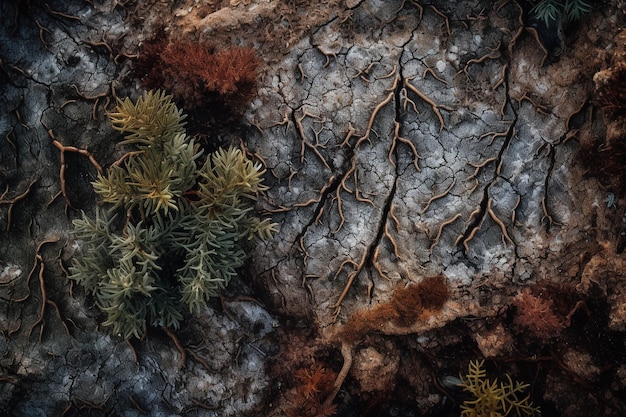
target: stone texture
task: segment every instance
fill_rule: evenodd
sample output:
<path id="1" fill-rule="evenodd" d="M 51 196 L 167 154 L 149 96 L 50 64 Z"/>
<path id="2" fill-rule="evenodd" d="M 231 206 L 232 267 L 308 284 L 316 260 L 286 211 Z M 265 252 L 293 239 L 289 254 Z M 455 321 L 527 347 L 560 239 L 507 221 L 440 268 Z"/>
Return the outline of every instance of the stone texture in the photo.
<path id="1" fill-rule="evenodd" d="M 186 1 L 175 3 L 154 0 L 125 5 L 117 2 L 49 2 L 49 6 L 1 4 L 0 96 L 0 225 L 6 225 L 0 244 L 0 373 L 0 407 L 18 415 L 78 415 L 88 409 L 92 415 L 284 415 L 293 408 L 280 394 L 297 392 L 296 381 L 278 367 L 297 370 L 319 363 L 338 373 L 346 393 L 337 396 L 338 415 L 367 410 L 404 416 L 417 407 L 423 415 L 447 415 L 456 412 L 435 381 L 466 369 L 467 362 L 482 354 L 502 361 L 500 370 L 537 386 L 532 399 L 554 415 L 580 416 L 622 415 L 626 405 L 620 400 L 625 314 L 619 245 L 624 204 L 618 194 L 615 207 L 605 203 L 610 192 L 582 163 L 580 141 L 605 135 L 607 122 L 593 104 L 594 74 L 607 67 L 624 14 L 620 5 L 604 1 L 569 34 L 559 57 L 545 51 L 535 29 L 524 28 L 524 11 L 516 1 L 431 2 L 362 0 L 358 1 Z M 172 40 L 193 39 L 223 47 L 233 44 L 255 47 L 263 58 L 258 94 L 239 125 L 217 135 L 224 139 L 241 136 L 249 151 L 263 159 L 269 191 L 258 203 L 281 227 L 274 241 L 251 247 L 251 260 L 221 306 L 218 301 L 177 333 L 187 359 L 158 328 L 144 340 L 125 344 L 97 326 L 101 319 L 94 302 L 68 283 L 64 271 L 77 248 L 69 233 L 72 219 L 95 204 L 89 183 L 97 172 L 86 156 L 65 150 L 65 172 L 53 137 L 64 145 L 88 150 L 105 167 L 122 155 L 104 115 L 116 96 L 136 95 L 140 88 L 130 62 L 144 41 L 162 29 Z M 388 303 L 395 287 L 443 273 L 452 295 L 441 311 L 428 312 L 410 327 L 387 323 L 358 342 L 342 343 L 342 328 L 356 312 Z M 567 354 L 558 345 L 532 340 L 511 330 L 511 300 L 522 289 L 543 280 L 576 289 L 571 327 L 558 342 L 573 345 Z M 374 377 L 381 369 L 389 386 L 383 400 L 370 393 L 383 392 Z M 256 297 L 265 307 L 258 305 L 242 295 Z"/>

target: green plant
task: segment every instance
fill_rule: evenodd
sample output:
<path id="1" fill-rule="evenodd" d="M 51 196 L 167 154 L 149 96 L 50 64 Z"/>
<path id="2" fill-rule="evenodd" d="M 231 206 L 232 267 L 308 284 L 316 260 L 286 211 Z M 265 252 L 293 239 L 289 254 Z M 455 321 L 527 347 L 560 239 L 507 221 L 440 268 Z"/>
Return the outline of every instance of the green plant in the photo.
<path id="1" fill-rule="evenodd" d="M 114 333 L 126 338 L 143 336 L 148 325 L 178 328 L 185 307 L 194 314 L 205 307 L 208 299 L 218 294 L 236 274 L 236 269 L 243 264 L 246 255 L 240 243 L 242 239 L 257 237 L 269 239 L 277 227 L 268 220 L 255 217 L 252 212 L 257 194 L 267 189 L 262 183 L 262 166 L 252 163 L 238 148 L 221 149 L 204 159 L 202 150 L 184 133 L 185 117 L 168 96 L 161 92 L 147 92 L 134 103 L 129 99 L 120 100 L 115 111 L 109 114 L 113 128 L 126 134 L 123 144 L 133 145 L 135 149 L 109 168 L 106 175 L 100 175 L 92 184 L 102 203 L 96 208 L 95 218 L 84 217 L 74 220 L 76 238 L 83 242 L 82 255 L 73 262 L 70 278 L 81 284 L 94 295 L 98 306 L 108 315 L 104 325 L 112 327 Z"/>
<path id="2" fill-rule="evenodd" d="M 539 20 L 543 20 L 546 25 L 549 26 L 551 22 L 558 21 L 564 17 L 571 21 L 580 20 L 584 14 L 588 13 L 591 9 L 591 5 L 583 0 L 539 0 L 531 10 L 531 15 Z"/>
<path id="3" fill-rule="evenodd" d="M 467 375 L 461 375 L 461 387 L 472 395 L 473 399 L 464 401 L 461 407 L 461 417 L 503 417 L 515 414 L 519 417 L 524 416 L 537 416 L 541 414 L 539 407 L 534 407 L 530 401 L 530 395 L 522 396 L 524 391 L 530 385 L 517 382 L 513 382 L 509 375 L 506 375 L 508 382 L 500 382 L 496 379 L 492 381 L 488 379 L 484 367 L 484 361 L 470 361 Z"/>

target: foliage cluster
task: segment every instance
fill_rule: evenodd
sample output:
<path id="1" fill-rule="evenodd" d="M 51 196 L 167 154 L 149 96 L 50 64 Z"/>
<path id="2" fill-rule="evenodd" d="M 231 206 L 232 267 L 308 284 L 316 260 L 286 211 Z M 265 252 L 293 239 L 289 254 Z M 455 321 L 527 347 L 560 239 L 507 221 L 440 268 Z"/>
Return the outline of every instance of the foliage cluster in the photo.
<path id="1" fill-rule="evenodd" d="M 164 38 L 158 38 L 145 44 L 144 49 L 138 60 L 137 67 L 144 85 L 148 88 L 163 88 L 188 111 L 199 109 L 210 114 L 221 117 L 240 113 L 256 94 L 257 70 L 259 59 L 252 48 L 234 47 L 218 50 L 213 46 L 197 42 L 184 42 L 175 44 Z"/>
<path id="2" fill-rule="evenodd" d="M 99 175 L 93 186 L 101 200 L 94 219 L 86 215 L 74 221 L 76 238 L 83 241 L 82 255 L 73 264 L 70 278 L 78 282 L 94 295 L 98 305 L 108 316 L 105 325 L 112 327 L 114 333 L 126 338 L 143 336 L 148 324 L 177 328 L 183 316 L 184 306 L 193 314 L 205 307 L 208 299 L 218 294 L 236 274 L 236 269 L 242 265 L 246 256 L 240 242 L 254 237 L 270 238 L 276 227 L 269 220 L 256 217 L 252 212 L 256 196 L 267 188 L 262 183 L 263 170 L 260 164 L 254 164 L 238 149 L 220 150 L 203 159 L 203 152 L 185 132 L 185 116 L 164 92 L 147 92 L 134 103 L 129 99 L 120 100 L 114 112 L 108 114 L 113 127 L 127 135 L 121 144 L 132 145 L 135 149 L 109 168 L 106 175 Z"/>
<path id="3" fill-rule="evenodd" d="M 538 0 L 531 11 L 531 15 L 540 20 L 543 20 L 546 26 L 550 26 L 550 22 L 558 21 L 564 18 L 569 21 L 573 21 L 580 20 L 584 14 L 588 13 L 591 9 L 591 5 L 583 0 Z"/>
<path id="4" fill-rule="evenodd" d="M 467 375 L 461 375 L 461 387 L 471 395 L 473 399 L 464 401 L 461 407 L 461 417 L 503 417 L 515 414 L 519 417 L 524 416 L 541 416 L 540 408 L 533 406 L 529 395 L 524 396 L 524 392 L 529 385 L 518 382 L 513 382 L 509 375 L 506 375 L 507 382 L 500 382 L 496 379 L 492 380 L 488 379 L 484 367 L 484 361 L 470 361 Z"/>

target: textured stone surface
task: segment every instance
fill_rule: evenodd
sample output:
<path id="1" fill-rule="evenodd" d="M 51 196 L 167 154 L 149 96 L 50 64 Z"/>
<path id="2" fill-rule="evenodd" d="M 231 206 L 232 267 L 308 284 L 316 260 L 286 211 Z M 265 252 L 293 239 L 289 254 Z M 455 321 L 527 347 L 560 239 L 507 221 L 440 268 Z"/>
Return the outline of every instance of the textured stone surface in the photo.
<path id="1" fill-rule="evenodd" d="M 175 415 L 197 409 L 207 415 L 241 415 L 257 406 L 267 382 L 263 369 L 264 353 L 258 346 L 272 329 L 273 318 L 253 303 L 232 301 L 224 304 L 236 321 L 211 309 L 188 328 L 184 341 L 187 359 L 186 366 L 181 366 L 181 354 L 164 332 L 157 330 L 145 340 L 129 344 L 110 336 L 107 329 L 98 328 L 102 318 L 92 298 L 86 298 L 80 288 L 73 288 L 63 272 L 77 248 L 69 234 L 72 219 L 80 215 L 79 209 L 92 209 L 95 199 L 90 187 L 97 171 L 86 156 L 65 150 L 64 195 L 61 191 L 60 148 L 53 146 L 53 138 L 63 145 L 89 150 L 102 165 L 108 165 L 124 153 L 114 146 L 115 136 L 103 113 L 111 109 L 115 91 L 123 97 L 134 84 L 127 76 L 131 67 L 123 53 L 136 39 L 125 41 L 130 32 L 128 11 L 113 2 L 86 3 L 80 2 L 52 2 L 48 6 L 33 4 L 16 7 L 11 1 L 0 4 L 2 73 L 0 167 L 2 185 L 0 271 L 2 349 L 0 409 L 19 416 L 76 415 Z"/>
<path id="2" fill-rule="evenodd" d="M 534 400 L 556 415 L 622 415 L 620 362 L 624 362 L 624 293 L 619 245 L 624 207 L 619 197 L 614 208 L 605 202 L 610 192 L 581 164 L 579 140 L 604 135 L 605 120 L 593 104 L 593 74 L 606 67 L 624 13 L 610 2 L 601 3 L 567 38 L 560 56 L 546 52 L 533 30 L 524 27 L 524 10 L 514 1 L 431 2 L 397 1 L 186 1 L 175 4 L 153 0 L 124 6 L 115 2 L 51 2 L 49 6 L 1 4 L 0 96 L 0 224 L 4 229 L 0 246 L 0 373 L 0 409 L 11 409 L 14 415 L 78 415 L 88 409 L 94 415 L 288 415 L 301 393 L 294 371 L 320 363 L 338 374 L 349 358 L 355 362 L 343 385 L 348 394 L 337 397 L 339 415 L 367 410 L 407 416 L 415 409 L 428 416 L 456 412 L 435 381 L 443 375 L 456 375 L 480 354 L 515 364 L 504 369 L 536 385 Z M 64 151 L 65 172 L 51 135 L 62 144 L 88 150 L 105 167 L 122 155 L 104 115 L 116 96 L 136 95 L 139 87 L 128 57 L 141 52 L 141 43 L 162 29 L 173 40 L 192 39 L 224 46 L 235 44 L 255 47 L 263 57 L 258 95 L 239 126 L 218 134 L 226 138 L 242 135 L 247 148 L 265 162 L 270 190 L 258 203 L 281 227 L 275 240 L 252 249 L 251 261 L 228 295 L 251 295 L 263 302 L 264 308 L 245 298 L 215 303 L 199 317 L 190 318 L 177 335 L 186 352 L 185 365 L 171 338 L 158 329 L 131 346 L 108 335 L 94 302 L 68 283 L 63 272 L 77 248 L 69 236 L 72 219 L 95 204 L 89 183 L 97 172 L 85 155 Z M 596 338 L 569 329 L 565 336 L 572 350 L 556 342 L 538 342 L 511 330 L 511 300 L 522 288 L 541 281 L 571 286 L 582 301 L 571 314 L 581 329 L 599 328 Z M 388 303 L 396 287 L 441 274 L 446 277 L 452 295 L 442 309 L 403 327 L 390 320 L 359 342 L 341 344 L 346 324 L 355 313 Z M 371 393 L 385 391 L 372 376 L 381 369 L 390 388 L 382 400 Z"/>

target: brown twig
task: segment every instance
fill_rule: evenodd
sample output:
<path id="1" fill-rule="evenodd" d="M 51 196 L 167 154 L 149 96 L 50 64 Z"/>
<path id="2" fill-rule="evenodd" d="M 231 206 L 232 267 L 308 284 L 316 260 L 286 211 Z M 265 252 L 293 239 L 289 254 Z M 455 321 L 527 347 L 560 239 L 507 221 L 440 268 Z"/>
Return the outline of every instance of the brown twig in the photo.
<path id="1" fill-rule="evenodd" d="M 331 394 L 327 397 L 323 405 L 324 408 L 329 408 L 334 400 L 344 382 L 347 377 L 352 365 L 353 359 L 353 345 L 344 341 L 341 346 L 341 350 L 342 356 L 344 361 L 341 369 L 337 376 L 335 381 L 333 385 L 333 390 Z"/>
<path id="2" fill-rule="evenodd" d="M 537 110 L 538 112 L 542 114 L 547 115 L 549 114 L 549 110 L 546 106 L 539 104 L 538 104 L 528 95 L 528 91 L 524 91 L 524 94 L 520 97 L 517 100 L 520 105 L 523 100 L 526 100 L 532 104 Z"/>
<path id="3" fill-rule="evenodd" d="M 398 260 L 402 260 L 402 258 L 399 253 L 399 249 L 398 246 L 390 232 L 388 226 L 388 222 L 385 222 L 384 231 L 383 236 L 387 238 L 390 242 L 392 246 L 394 255 Z"/>
<path id="4" fill-rule="evenodd" d="M 27 279 L 26 284 L 28 288 L 30 288 L 29 284 L 33 274 L 39 265 L 39 271 L 38 276 L 41 295 L 41 305 L 38 318 L 31 326 L 28 332 L 28 337 L 30 337 L 34 328 L 41 323 L 39 338 L 39 342 L 41 342 L 45 323 L 44 321 L 45 309 L 46 305 L 52 305 L 55 309 L 69 337 L 69 331 L 60 314 L 58 307 L 55 303 L 48 299 L 47 292 L 45 286 L 45 281 L 44 276 L 45 266 L 43 258 L 40 253 L 41 248 L 46 244 L 59 242 L 59 237 L 53 237 L 40 242 L 37 246 L 35 253 L 35 258 L 33 267 Z M 30 289 L 29 290 L 29 294 L 23 300 L 27 299 L 30 294 Z"/>
<path id="5" fill-rule="evenodd" d="M 186 355 L 185 350 L 174 333 L 166 326 L 162 326 L 163 331 L 165 332 L 167 336 L 171 339 L 174 344 L 176 348 L 180 353 L 181 354 L 180 363 L 180 367 L 184 367 L 186 360 Z"/>
<path id="6" fill-rule="evenodd" d="M 335 310 L 333 316 L 336 317 L 338 316 L 341 308 L 341 304 L 347 295 L 354 281 L 361 271 L 365 264 L 367 259 L 367 255 L 368 251 L 365 250 L 358 264 L 354 261 L 350 259 L 347 259 L 343 262 L 335 275 L 335 279 L 343 269 L 344 265 L 351 264 L 355 269 L 348 275 L 348 279 L 338 299 L 332 307 Z"/>
<path id="7" fill-rule="evenodd" d="M 390 92 L 386 98 L 375 107 L 369 119 L 367 128 L 364 135 L 359 138 L 355 144 L 354 149 L 355 149 L 364 141 L 368 140 L 371 133 L 374 121 L 379 111 L 393 99 L 395 92 Z M 397 76 L 396 79 L 397 81 Z"/>
<path id="8" fill-rule="evenodd" d="M 133 357 L 134 362 L 137 364 L 138 364 L 138 356 L 136 351 L 130 340 L 126 340 L 126 343 L 130 350 Z"/>
<path id="9" fill-rule="evenodd" d="M 332 170 L 328 164 L 317 148 L 321 146 L 319 143 L 313 144 L 309 143 L 306 136 L 305 129 L 302 122 L 307 116 L 322 121 L 321 117 L 308 113 L 306 110 L 302 109 L 302 115 L 295 118 L 296 127 L 300 137 L 301 141 L 301 162 L 304 163 L 305 155 L 305 149 L 308 148 L 313 151 L 315 155 L 319 158 L 327 169 Z"/>
<path id="10" fill-rule="evenodd" d="M 451 36 L 451 32 L 450 23 L 448 17 L 442 12 L 437 9 L 434 5 L 430 5 L 430 8 L 438 15 L 444 19 L 447 32 L 449 37 Z"/>
<path id="11" fill-rule="evenodd" d="M 446 85 L 449 85 L 449 83 L 435 74 L 433 70 L 429 67 L 427 67 L 424 71 L 422 75 L 422 78 L 425 78 L 427 74 L 429 74 L 438 81 Z"/>
<path id="12" fill-rule="evenodd" d="M 516 211 L 521 201 L 521 196 L 518 196 L 516 202 L 515 206 L 512 208 L 511 219 L 511 224 L 515 226 L 516 215 Z"/>
<path id="13" fill-rule="evenodd" d="M 513 58 L 513 49 L 518 39 L 524 31 L 525 25 L 523 18 L 524 13 L 523 9 L 520 4 L 516 1 L 512 2 L 517 6 L 519 12 L 518 15 L 518 29 L 513 35 L 507 46 L 507 49 L 509 58 Z M 507 1 L 505 4 L 509 3 Z"/>
<path id="14" fill-rule="evenodd" d="M 484 221 L 484 216 L 478 225 L 473 228 L 468 236 L 463 240 L 463 244 L 465 253 L 469 252 L 469 248 L 468 244 L 475 236 L 478 231 L 481 227 Z M 475 216 L 481 213 L 481 207 L 479 206 L 471 213 L 468 219 L 467 224 L 471 224 Z M 460 242 L 464 235 L 460 235 L 455 242 L 456 247 Z"/>
<path id="15" fill-rule="evenodd" d="M 31 182 L 23 193 L 16 196 L 10 199 L 4 200 L 5 195 L 8 191 L 8 184 L 5 191 L 0 198 L 0 205 L 8 204 L 7 217 L 7 222 L 6 229 L 7 233 L 10 230 L 12 221 L 12 211 L 15 204 L 20 201 L 24 199 L 29 193 L 32 187 L 37 181 L 36 179 Z"/>
<path id="16" fill-rule="evenodd" d="M 411 150 L 413 154 L 413 164 L 417 172 L 421 171 L 419 166 L 418 161 L 420 157 L 414 144 L 408 139 L 401 137 L 399 133 L 401 126 L 400 122 L 394 121 L 394 137 L 388 154 L 388 158 L 391 164 L 396 168 L 396 163 L 392 159 L 392 155 L 395 150 L 397 145 L 397 141 L 406 144 Z"/>
<path id="17" fill-rule="evenodd" d="M 479 58 L 473 59 L 468 60 L 468 61 L 462 70 L 457 73 L 458 76 L 462 71 L 466 74 L 471 77 L 468 71 L 469 66 L 473 64 L 478 64 L 482 63 L 488 59 L 498 59 L 501 55 L 499 50 L 501 45 L 501 42 L 494 48 L 490 50 L 492 51 L 484 55 Z"/>

